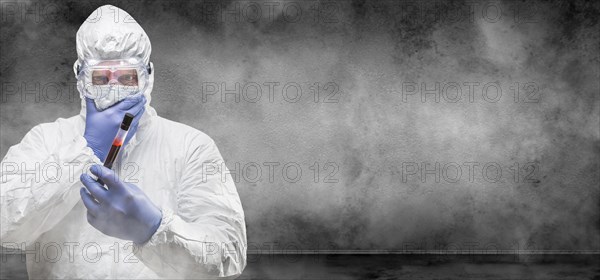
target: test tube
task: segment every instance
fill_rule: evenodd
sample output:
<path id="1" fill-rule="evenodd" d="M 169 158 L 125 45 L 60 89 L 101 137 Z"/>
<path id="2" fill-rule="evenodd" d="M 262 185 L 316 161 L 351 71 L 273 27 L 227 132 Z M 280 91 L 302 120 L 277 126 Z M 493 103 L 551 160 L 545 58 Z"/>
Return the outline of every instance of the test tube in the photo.
<path id="1" fill-rule="evenodd" d="M 119 129 L 114 139 L 110 150 L 104 162 L 104 166 L 111 169 L 113 164 L 116 159 L 119 152 L 127 136 L 129 128 L 134 117 L 131 113 L 126 113 L 123 119 Z"/>

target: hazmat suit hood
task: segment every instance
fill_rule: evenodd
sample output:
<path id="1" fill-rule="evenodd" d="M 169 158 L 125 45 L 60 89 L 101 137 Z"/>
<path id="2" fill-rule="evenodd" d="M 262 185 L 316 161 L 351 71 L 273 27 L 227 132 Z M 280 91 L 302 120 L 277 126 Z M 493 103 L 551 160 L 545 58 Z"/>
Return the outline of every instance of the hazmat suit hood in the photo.
<path id="1" fill-rule="evenodd" d="M 136 133 L 131 139 L 130 144 L 137 142 L 135 139 L 140 138 L 152 117 L 156 115 L 156 111 L 150 105 L 154 79 L 154 65 L 150 62 L 151 48 L 151 43 L 146 33 L 140 25 L 125 11 L 117 7 L 110 5 L 105 5 L 96 9 L 86 20 L 80 27 L 76 36 L 76 46 L 78 58 L 74 64 L 73 69 L 77 78 L 78 70 L 84 63 L 93 60 L 111 60 L 135 58 L 151 68 L 148 77 L 148 86 L 144 89 L 143 94 L 147 100 L 144 114 L 141 119 Z M 86 115 L 86 104 L 84 95 L 79 88 L 81 100 L 81 106 L 80 115 L 85 121 Z"/>

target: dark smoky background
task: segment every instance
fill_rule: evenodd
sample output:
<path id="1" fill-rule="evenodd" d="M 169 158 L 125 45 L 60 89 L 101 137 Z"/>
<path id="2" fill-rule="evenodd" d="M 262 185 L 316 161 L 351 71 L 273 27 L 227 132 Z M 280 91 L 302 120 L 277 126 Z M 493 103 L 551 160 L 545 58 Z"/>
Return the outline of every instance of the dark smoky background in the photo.
<path id="1" fill-rule="evenodd" d="M 462 250 L 467 249 L 600 250 L 599 159 L 600 154 L 599 49 L 599 1 L 503 1 L 481 2 L 455 1 L 135 1 L 78 1 L 2 2 L 1 57 L 0 149 L 2 157 L 36 124 L 77 115 L 81 107 L 72 68 L 76 59 L 75 34 L 86 18 L 99 6 L 109 3 L 128 11 L 144 28 L 152 41 L 155 82 L 151 103 L 159 115 L 197 128 L 214 138 L 228 166 L 240 181 L 236 184 L 246 213 L 249 250 L 270 248 L 320 250 Z"/>

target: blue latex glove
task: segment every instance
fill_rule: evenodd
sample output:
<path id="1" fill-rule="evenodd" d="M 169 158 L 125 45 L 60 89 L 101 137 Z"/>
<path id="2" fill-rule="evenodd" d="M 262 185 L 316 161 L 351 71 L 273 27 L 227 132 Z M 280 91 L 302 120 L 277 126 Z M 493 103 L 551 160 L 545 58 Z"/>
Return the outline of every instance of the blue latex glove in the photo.
<path id="1" fill-rule="evenodd" d="M 145 110 L 144 106 L 146 102 L 146 98 L 143 95 L 135 98 L 127 98 L 102 111 L 98 111 L 94 103 L 93 99 L 86 98 L 86 120 L 84 136 L 89 147 L 93 150 L 95 155 L 102 161 L 104 161 L 112 145 L 115 136 L 126 113 L 130 113 L 135 116 L 130 127 L 127 137 L 124 143 L 125 146 L 131 137 L 135 134 L 141 117 Z"/>
<path id="2" fill-rule="evenodd" d="M 126 240 L 130 240 L 138 244 L 142 244 L 148 241 L 157 230 L 162 220 L 162 212 L 146 195 L 140 188 L 133 184 L 122 182 L 112 170 L 99 165 L 93 165 L 90 170 L 95 175 L 100 179 L 108 186 L 107 190 L 87 174 L 82 174 L 80 179 L 86 188 L 82 187 L 80 191 L 80 195 L 87 210 L 87 219 L 90 225 L 107 235 Z"/>

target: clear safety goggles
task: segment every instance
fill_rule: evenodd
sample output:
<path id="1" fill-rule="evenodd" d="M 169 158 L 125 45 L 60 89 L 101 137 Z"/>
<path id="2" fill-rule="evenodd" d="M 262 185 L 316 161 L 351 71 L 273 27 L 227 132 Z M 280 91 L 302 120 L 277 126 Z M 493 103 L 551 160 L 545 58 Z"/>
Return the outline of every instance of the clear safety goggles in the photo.
<path id="1" fill-rule="evenodd" d="M 149 76 L 151 70 L 149 66 L 132 59 L 126 59 L 124 60 L 116 60 L 90 61 L 86 62 L 78 68 L 78 74 L 77 78 L 84 95 L 89 98 L 94 99 L 102 97 L 100 93 L 106 92 L 106 88 L 110 88 L 119 91 L 125 94 L 129 97 L 137 96 L 142 94 L 148 85 Z"/>
<path id="2" fill-rule="evenodd" d="M 91 79 L 93 85 L 106 85 L 113 84 L 127 86 L 138 86 L 138 72 L 136 68 L 128 67 L 129 66 L 121 67 L 114 67 L 108 68 L 101 66 L 99 67 L 93 67 L 92 70 L 92 81 Z"/>

